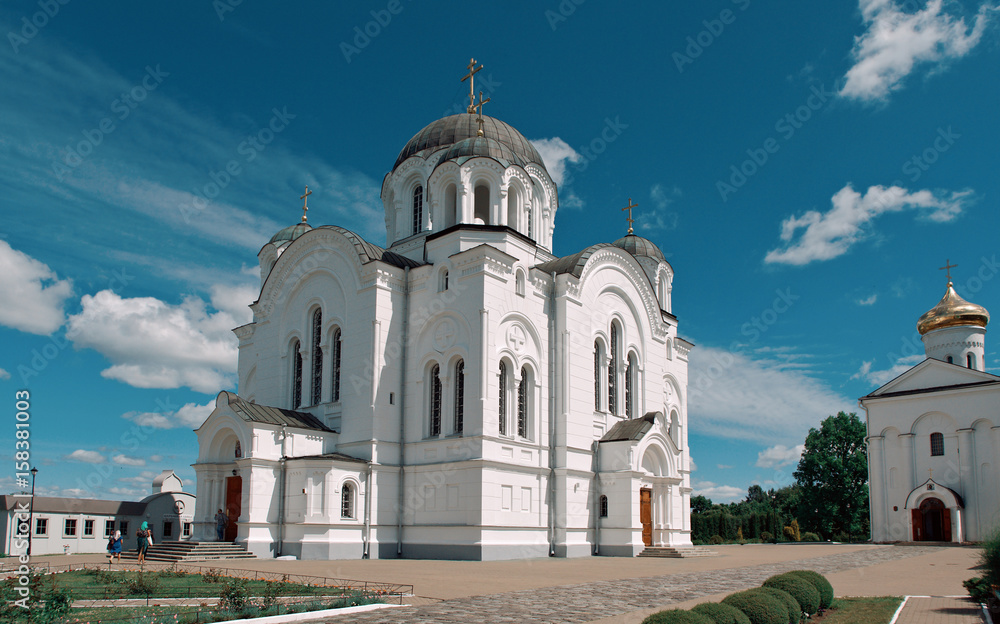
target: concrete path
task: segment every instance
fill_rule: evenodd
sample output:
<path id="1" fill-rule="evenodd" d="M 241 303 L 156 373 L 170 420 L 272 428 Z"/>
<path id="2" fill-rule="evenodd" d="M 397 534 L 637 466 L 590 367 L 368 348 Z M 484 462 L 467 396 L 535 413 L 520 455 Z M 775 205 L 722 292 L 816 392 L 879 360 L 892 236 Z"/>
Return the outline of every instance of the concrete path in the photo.
<path id="1" fill-rule="evenodd" d="M 910 596 L 903 607 L 897 620 L 897 624 L 982 624 L 983 620 L 981 608 L 968 597 L 938 597 Z"/>

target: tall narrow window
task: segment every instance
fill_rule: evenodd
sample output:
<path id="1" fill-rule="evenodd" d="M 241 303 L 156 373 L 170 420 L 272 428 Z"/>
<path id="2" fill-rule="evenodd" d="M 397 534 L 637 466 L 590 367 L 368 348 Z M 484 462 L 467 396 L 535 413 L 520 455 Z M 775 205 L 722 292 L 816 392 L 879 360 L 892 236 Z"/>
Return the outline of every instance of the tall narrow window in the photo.
<path id="1" fill-rule="evenodd" d="M 594 346 L 594 379 L 595 407 L 595 411 L 601 411 L 601 394 L 602 378 L 601 374 L 602 360 L 603 359 L 599 341 L 595 341 Z"/>
<path id="2" fill-rule="evenodd" d="M 930 440 L 931 456 L 941 456 L 945 455 L 943 434 L 938 432 L 930 434 Z"/>
<path id="3" fill-rule="evenodd" d="M 634 356 L 630 354 L 626 364 L 625 377 L 625 416 L 630 419 L 634 417 L 633 400 L 634 402 L 634 382 L 633 378 L 635 370 L 634 363 Z"/>
<path id="4" fill-rule="evenodd" d="M 975 368 L 975 361 L 974 356 L 972 353 L 968 353 L 970 354 L 967 354 L 967 366 L 970 370 Z"/>
<path id="5" fill-rule="evenodd" d="M 534 240 L 535 238 L 533 231 L 533 207 L 529 204 L 526 211 L 527 223 L 527 230 L 526 234 Z"/>
<path id="6" fill-rule="evenodd" d="M 311 378 L 312 388 L 312 404 L 317 405 L 322 402 L 322 373 L 323 357 L 321 345 L 322 336 L 321 332 L 322 324 L 322 310 L 318 309 L 313 313 L 312 326 L 312 374 Z"/>
<path id="7" fill-rule="evenodd" d="M 602 495 L 599 500 L 599 504 L 600 508 L 599 512 L 601 518 L 608 518 L 608 499 L 606 495 Z"/>
<path id="8" fill-rule="evenodd" d="M 341 507 L 341 518 L 350 519 L 354 518 L 354 506 L 353 485 L 346 483 L 342 486 Z"/>
<path id="9" fill-rule="evenodd" d="M 459 360 L 455 367 L 455 408 L 454 431 L 462 434 L 464 422 L 464 360 Z"/>
<path id="10" fill-rule="evenodd" d="M 612 324 L 610 330 L 610 360 L 608 370 L 608 411 L 613 414 L 617 414 L 617 382 L 618 354 L 618 330 L 616 325 Z"/>
<path id="11" fill-rule="evenodd" d="M 529 387 L 529 373 L 527 368 L 521 368 L 521 378 L 518 387 L 518 396 L 517 435 L 524 438 L 528 437 L 528 405 L 530 388 Z"/>
<path id="12" fill-rule="evenodd" d="M 431 370 L 431 379 L 430 430 L 430 436 L 435 437 L 440 435 L 441 431 L 442 386 L 440 378 L 440 367 L 436 363 Z"/>
<path id="13" fill-rule="evenodd" d="M 417 186 L 414 190 L 413 194 L 412 209 L 412 218 L 413 234 L 416 234 L 420 232 L 422 228 L 423 214 L 423 190 L 422 186 Z"/>
<path id="14" fill-rule="evenodd" d="M 342 333 L 339 327 L 334 332 L 332 346 L 332 399 L 335 403 L 340 401 L 341 373 L 342 341 Z"/>
<path id="15" fill-rule="evenodd" d="M 499 435 L 507 435 L 507 374 L 507 368 L 505 362 L 501 360 L 499 372 Z"/>
<path id="16" fill-rule="evenodd" d="M 292 409 L 296 409 L 300 407 L 302 403 L 302 358 L 300 350 L 300 342 L 296 340 L 293 346 L 293 363 L 292 386 Z"/>

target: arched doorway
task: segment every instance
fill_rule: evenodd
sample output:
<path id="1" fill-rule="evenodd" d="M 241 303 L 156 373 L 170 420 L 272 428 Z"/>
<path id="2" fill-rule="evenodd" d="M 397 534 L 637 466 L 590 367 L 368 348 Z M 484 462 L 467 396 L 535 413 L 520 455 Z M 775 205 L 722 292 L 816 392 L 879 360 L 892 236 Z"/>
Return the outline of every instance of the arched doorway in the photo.
<path id="1" fill-rule="evenodd" d="M 912 509 L 913 541 L 941 541 L 950 542 L 952 538 L 951 515 L 943 501 L 935 497 L 930 497 L 922 501 L 917 509 Z"/>

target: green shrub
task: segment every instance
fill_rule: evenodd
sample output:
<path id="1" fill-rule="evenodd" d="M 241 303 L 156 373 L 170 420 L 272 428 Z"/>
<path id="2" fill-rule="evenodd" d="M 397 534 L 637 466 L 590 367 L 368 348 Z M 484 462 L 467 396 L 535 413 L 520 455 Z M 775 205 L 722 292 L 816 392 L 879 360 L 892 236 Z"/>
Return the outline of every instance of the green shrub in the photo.
<path id="1" fill-rule="evenodd" d="M 736 608 L 745 614 L 752 624 L 788 624 L 788 612 L 784 603 L 770 595 L 751 590 L 730 594 L 722 600 L 722 604 L 731 606 Z"/>
<path id="2" fill-rule="evenodd" d="M 225 583 L 219 595 L 220 599 L 218 605 L 221 610 L 226 611 L 239 613 L 245 610 L 250 604 L 250 597 L 246 582 L 242 579 L 232 579 Z"/>
<path id="3" fill-rule="evenodd" d="M 210 569 L 202 573 L 201 578 L 203 582 L 208 583 L 218 583 L 222 577 L 222 572 L 214 568 L 210 568 Z"/>
<path id="4" fill-rule="evenodd" d="M 818 612 L 820 605 L 820 595 L 818 590 L 809 582 L 799 576 L 789 575 L 777 575 L 769 578 L 763 583 L 763 587 L 772 587 L 789 593 L 797 602 L 801 611 L 811 615 Z"/>
<path id="5" fill-rule="evenodd" d="M 716 603 L 702 603 L 692 608 L 692 611 L 702 614 L 712 619 L 715 624 L 751 624 L 748 616 L 735 607 L 728 604 Z"/>
<path id="6" fill-rule="evenodd" d="M 788 623 L 796 624 L 800 621 L 802 614 L 800 607 L 797 601 L 786 591 L 770 587 L 760 587 L 748 591 L 770 595 L 779 600 L 786 610 L 786 615 Z"/>
<path id="7" fill-rule="evenodd" d="M 153 573 L 147 573 L 139 572 L 134 575 L 125 577 L 121 582 L 129 595 L 144 595 L 149 596 L 156 592 L 159 587 L 159 577 Z"/>
<path id="8" fill-rule="evenodd" d="M 713 620 L 707 616 L 691 611 L 675 609 L 657 612 L 644 619 L 642 624 L 714 624 Z"/>
<path id="9" fill-rule="evenodd" d="M 773 542 L 774 538 L 773 534 L 764 530 L 760 535 L 760 540 L 763 542 Z"/>
<path id="10" fill-rule="evenodd" d="M 820 609 L 828 609 L 832 603 L 834 594 L 833 587 L 824 576 L 814 571 L 808 570 L 796 570 L 785 574 L 790 575 L 796 575 L 800 576 L 811 583 L 820 592 Z"/>
<path id="11" fill-rule="evenodd" d="M 982 604 L 986 603 L 991 594 L 991 588 L 989 583 L 984 577 L 974 577 L 963 582 L 963 586 L 967 589 L 971 597 L 974 601 Z"/>
<path id="12" fill-rule="evenodd" d="M 983 567 L 984 571 L 983 578 L 991 585 L 996 586 L 1000 586 L 1000 528 L 992 533 L 989 537 L 981 543 L 982 552 L 979 563 Z"/>
<path id="13" fill-rule="evenodd" d="M 723 543 L 723 541 L 724 541 L 722 537 L 718 535 L 713 535 L 710 539 L 710 543 L 714 545 L 718 545 Z"/>
<path id="14" fill-rule="evenodd" d="M 849 543 L 852 541 L 848 533 L 844 531 L 840 531 L 833 536 L 833 541 L 838 542 L 845 543 Z"/>
<path id="15" fill-rule="evenodd" d="M 802 534 L 802 542 L 817 542 L 821 541 L 820 537 L 817 533 L 811 532 L 807 532 Z"/>

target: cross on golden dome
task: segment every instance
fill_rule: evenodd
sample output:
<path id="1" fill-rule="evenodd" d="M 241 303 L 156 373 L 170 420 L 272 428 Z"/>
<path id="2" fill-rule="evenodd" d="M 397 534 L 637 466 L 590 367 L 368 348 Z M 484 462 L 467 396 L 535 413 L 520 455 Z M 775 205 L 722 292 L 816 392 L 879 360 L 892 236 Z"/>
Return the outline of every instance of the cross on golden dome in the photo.
<path id="1" fill-rule="evenodd" d="M 623 211 L 628 210 L 628 214 L 627 221 L 629 223 L 628 234 L 633 234 L 633 227 L 632 227 L 634 220 L 632 217 L 632 209 L 638 207 L 638 204 L 633 204 L 630 197 L 628 201 L 629 205 L 620 209 Z"/>
<path id="2" fill-rule="evenodd" d="M 475 111 L 474 75 L 483 69 L 483 65 L 481 64 L 477 67 L 475 67 L 477 61 L 472 57 L 468 66 L 469 73 L 461 79 L 461 83 L 468 79 L 470 82 L 470 90 L 469 92 L 470 104 L 467 109 L 468 114 L 473 114 Z"/>
<path id="3" fill-rule="evenodd" d="M 304 195 L 300 196 L 303 201 L 303 208 L 302 223 L 307 223 L 307 213 L 308 209 L 307 204 L 307 197 L 313 193 L 308 190 L 308 186 L 306 184 Z"/>
<path id="4" fill-rule="evenodd" d="M 944 267 L 940 267 L 939 270 L 946 270 L 947 280 L 950 285 L 952 282 L 950 271 L 951 268 L 955 268 L 959 265 L 955 264 L 950 264 L 950 260 L 946 259 L 946 264 Z"/>

